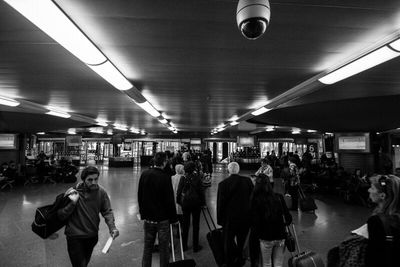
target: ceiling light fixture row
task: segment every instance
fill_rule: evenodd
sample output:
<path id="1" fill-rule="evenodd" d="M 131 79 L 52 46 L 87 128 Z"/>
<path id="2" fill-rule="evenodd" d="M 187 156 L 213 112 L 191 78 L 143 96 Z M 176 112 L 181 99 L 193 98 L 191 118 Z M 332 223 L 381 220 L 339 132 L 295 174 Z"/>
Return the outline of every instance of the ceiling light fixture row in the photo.
<path id="1" fill-rule="evenodd" d="M 77 26 L 63 11 L 54 1 L 50 0 L 33 1 L 29 0 L 4 0 L 11 6 L 53 39 L 61 45 L 95 72 L 117 89 L 123 91 L 136 102 L 135 103 L 152 116 L 157 118 L 161 115 L 143 96 L 116 67 Z M 8 105 L 18 105 L 18 102 L 8 101 Z"/>
<path id="2" fill-rule="evenodd" d="M 328 85 L 333 84 L 371 68 L 397 57 L 400 56 L 400 39 L 396 39 L 360 57 L 340 67 L 333 71 L 318 79 L 322 83 Z"/>
<path id="3" fill-rule="evenodd" d="M 345 64 L 326 73 L 318 75 L 292 88 L 271 100 L 269 101 L 268 106 L 275 108 L 284 103 L 286 103 L 296 98 L 300 97 L 317 89 L 320 87 L 321 83 L 325 85 L 329 85 L 345 79 L 383 63 L 399 56 L 400 56 L 400 39 L 398 35 L 388 38 L 384 44 L 374 49 L 372 49 L 368 52 Z M 256 110 L 251 112 L 251 115 L 256 116 L 260 115 L 271 110 L 271 109 L 264 106 Z M 242 119 L 248 117 L 249 113 L 247 113 L 239 117 Z M 318 80 L 318 84 L 314 82 Z"/>

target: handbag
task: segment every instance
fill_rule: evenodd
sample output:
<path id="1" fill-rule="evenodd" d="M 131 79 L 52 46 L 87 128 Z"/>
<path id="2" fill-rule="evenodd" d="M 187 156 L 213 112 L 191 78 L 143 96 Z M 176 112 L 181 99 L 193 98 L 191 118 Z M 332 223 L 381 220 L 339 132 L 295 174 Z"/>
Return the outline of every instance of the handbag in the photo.
<path id="1" fill-rule="evenodd" d="M 294 252 L 296 247 L 295 239 L 292 234 L 290 230 L 290 227 L 287 225 L 285 217 L 283 213 L 283 207 L 282 202 L 280 202 L 282 210 L 282 215 L 283 221 L 285 225 L 285 231 L 286 235 L 285 240 L 285 245 L 287 248 L 289 252 Z"/>

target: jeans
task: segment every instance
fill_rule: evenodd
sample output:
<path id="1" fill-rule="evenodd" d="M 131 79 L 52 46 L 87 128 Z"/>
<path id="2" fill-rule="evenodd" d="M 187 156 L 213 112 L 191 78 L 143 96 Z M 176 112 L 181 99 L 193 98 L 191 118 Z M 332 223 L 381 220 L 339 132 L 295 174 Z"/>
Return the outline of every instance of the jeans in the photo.
<path id="1" fill-rule="evenodd" d="M 285 245 L 285 241 L 284 239 L 282 240 L 274 240 L 270 241 L 260 240 L 260 246 L 263 265 L 261 266 L 266 267 L 270 267 L 272 266 L 277 267 L 281 267 L 283 266 L 284 256 Z"/>
<path id="2" fill-rule="evenodd" d="M 169 263 L 169 242 L 170 238 L 169 233 L 169 221 L 165 220 L 157 223 L 151 223 L 144 221 L 144 230 L 145 234 L 144 239 L 144 248 L 142 260 L 142 267 L 151 267 L 152 263 L 152 253 L 155 241 L 157 234 L 158 234 L 159 247 L 160 259 L 160 267 L 167 267 Z"/>
<path id="3" fill-rule="evenodd" d="M 67 246 L 68 252 L 72 266 L 75 267 L 85 267 L 87 266 L 89 262 L 94 248 L 98 241 L 98 236 L 90 238 L 79 238 L 67 237 Z"/>
<path id="4" fill-rule="evenodd" d="M 199 243 L 199 228 L 200 214 L 201 210 L 200 207 L 199 208 L 195 208 L 191 209 L 183 210 L 183 221 L 182 240 L 184 249 L 187 249 L 188 241 L 189 230 L 190 226 L 191 216 L 192 214 L 193 223 L 192 221 L 193 229 L 193 248 L 194 250 L 198 249 Z"/>

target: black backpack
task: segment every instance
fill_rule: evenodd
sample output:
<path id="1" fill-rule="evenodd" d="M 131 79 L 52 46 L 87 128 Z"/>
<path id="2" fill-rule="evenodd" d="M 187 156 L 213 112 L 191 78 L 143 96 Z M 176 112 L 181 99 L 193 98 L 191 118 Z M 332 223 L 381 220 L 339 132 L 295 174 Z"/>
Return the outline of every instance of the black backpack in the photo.
<path id="1" fill-rule="evenodd" d="M 200 197 L 193 183 L 193 181 L 192 177 L 188 176 L 189 177 L 184 177 L 184 184 L 181 197 L 181 207 L 184 209 L 189 209 L 197 207 L 200 207 Z"/>

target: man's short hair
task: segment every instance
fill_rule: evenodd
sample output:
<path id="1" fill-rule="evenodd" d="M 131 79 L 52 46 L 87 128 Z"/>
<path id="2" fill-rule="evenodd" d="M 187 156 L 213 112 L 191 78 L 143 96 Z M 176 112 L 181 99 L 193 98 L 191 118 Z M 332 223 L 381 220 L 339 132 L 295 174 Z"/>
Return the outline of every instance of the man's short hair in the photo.
<path id="1" fill-rule="evenodd" d="M 157 152 L 154 157 L 154 165 L 159 167 L 163 165 L 166 160 L 166 154 L 163 152 Z"/>
<path id="2" fill-rule="evenodd" d="M 92 166 L 88 166 L 86 167 L 82 170 L 81 177 L 82 181 L 84 181 L 88 176 L 93 174 L 97 174 L 98 177 L 99 175 L 99 171 L 96 167 Z"/>
<path id="3" fill-rule="evenodd" d="M 175 172 L 178 174 L 183 174 L 185 173 L 184 168 L 185 167 L 181 164 L 177 164 L 175 167 Z"/>
<path id="4" fill-rule="evenodd" d="M 228 170 L 229 174 L 238 174 L 240 170 L 240 167 L 238 163 L 236 162 L 232 162 L 228 164 Z"/>

